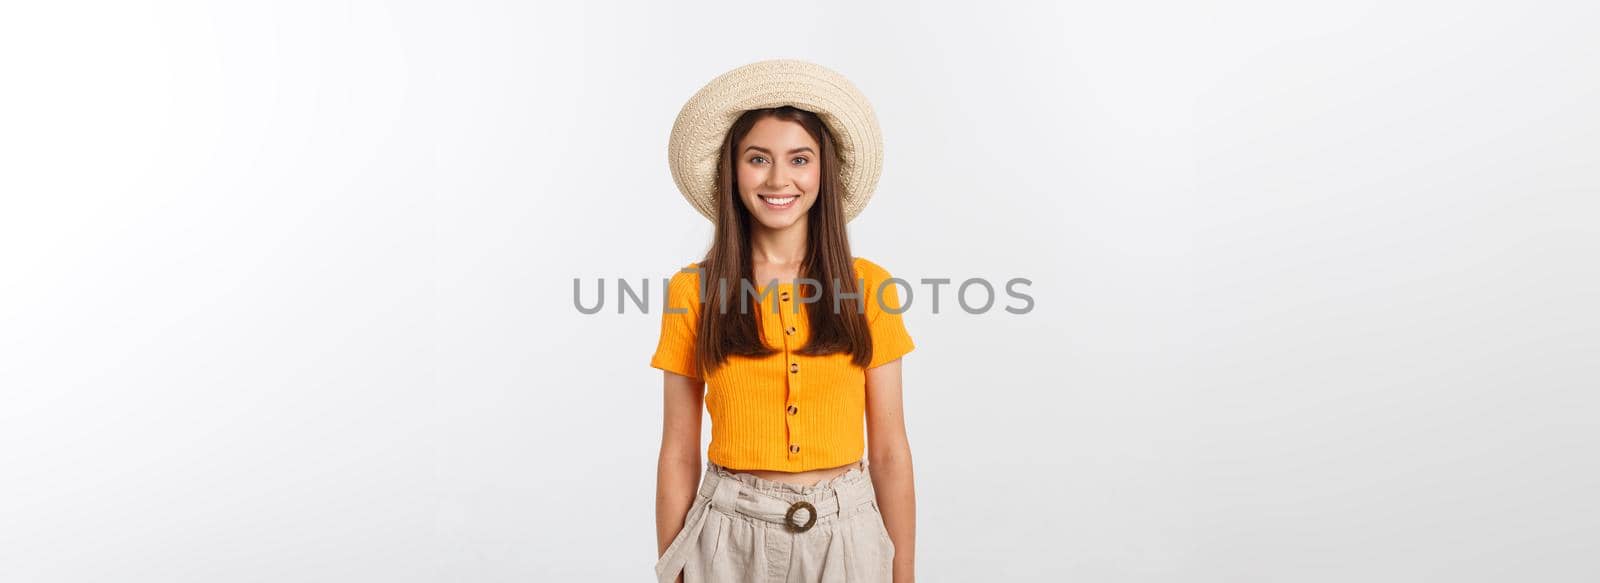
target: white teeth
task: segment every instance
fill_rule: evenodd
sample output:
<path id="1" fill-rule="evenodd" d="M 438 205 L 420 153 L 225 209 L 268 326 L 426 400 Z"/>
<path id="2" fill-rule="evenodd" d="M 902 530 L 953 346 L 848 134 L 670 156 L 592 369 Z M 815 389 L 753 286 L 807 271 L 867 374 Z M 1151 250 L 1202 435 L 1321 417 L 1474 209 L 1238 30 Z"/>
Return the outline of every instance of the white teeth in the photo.
<path id="1" fill-rule="evenodd" d="M 788 196 L 790 197 L 778 198 L 760 197 L 767 202 L 775 206 L 783 206 L 795 200 L 796 196 Z"/>

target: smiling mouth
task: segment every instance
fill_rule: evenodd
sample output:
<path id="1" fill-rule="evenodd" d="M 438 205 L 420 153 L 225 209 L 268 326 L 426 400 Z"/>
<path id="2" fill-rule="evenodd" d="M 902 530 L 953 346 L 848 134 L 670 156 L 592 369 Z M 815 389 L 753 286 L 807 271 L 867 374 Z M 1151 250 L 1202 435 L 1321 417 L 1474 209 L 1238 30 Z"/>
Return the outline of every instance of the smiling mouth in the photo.
<path id="1" fill-rule="evenodd" d="M 781 210 L 790 208 L 794 206 L 795 201 L 799 198 L 798 195 L 784 195 L 780 196 L 772 195 L 757 195 L 769 208 Z"/>

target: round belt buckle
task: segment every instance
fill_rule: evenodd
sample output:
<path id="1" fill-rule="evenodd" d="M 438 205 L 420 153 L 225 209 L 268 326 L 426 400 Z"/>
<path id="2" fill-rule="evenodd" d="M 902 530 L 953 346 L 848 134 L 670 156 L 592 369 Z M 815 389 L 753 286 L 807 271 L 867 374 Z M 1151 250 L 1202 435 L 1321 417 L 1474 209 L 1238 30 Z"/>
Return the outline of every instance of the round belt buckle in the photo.
<path id="1" fill-rule="evenodd" d="M 805 532 L 813 526 L 817 518 L 817 511 L 813 505 L 805 501 L 795 501 L 789 508 L 785 516 L 785 523 L 793 532 Z M 802 508 L 808 510 L 808 520 L 802 525 L 796 524 L 794 520 L 795 512 Z"/>

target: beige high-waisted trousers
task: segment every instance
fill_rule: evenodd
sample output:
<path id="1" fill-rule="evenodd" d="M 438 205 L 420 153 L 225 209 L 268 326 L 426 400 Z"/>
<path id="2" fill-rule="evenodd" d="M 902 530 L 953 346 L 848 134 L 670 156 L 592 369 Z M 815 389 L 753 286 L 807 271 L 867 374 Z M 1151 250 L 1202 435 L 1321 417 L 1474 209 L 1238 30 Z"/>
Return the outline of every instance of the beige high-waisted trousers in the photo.
<path id="1" fill-rule="evenodd" d="M 685 525 L 655 565 L 659 583 L 672 583 L 681 571 L 685 583 L 729 582 L 748 583 L 781 583 L 890 582 L 894 547 L 880 513 L 865 459 L 844 474 L 812 486 L 791 485 L 734 472 L 708 461 L 698 492 L 687 514 Z"/>

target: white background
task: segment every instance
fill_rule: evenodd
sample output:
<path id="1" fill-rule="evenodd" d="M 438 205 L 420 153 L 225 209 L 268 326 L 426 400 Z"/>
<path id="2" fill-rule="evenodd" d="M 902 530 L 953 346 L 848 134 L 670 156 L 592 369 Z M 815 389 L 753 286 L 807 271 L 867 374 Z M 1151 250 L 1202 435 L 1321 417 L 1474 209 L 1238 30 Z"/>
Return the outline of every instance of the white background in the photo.
<path id="1" fill-rule="evenodd" d="M 660 313 L 577 313 L 571 280 L 660 279 L 705 251 L 711 228 L 675 191 L 664 159 L 676 111 L 708 79 L 739 64 L 777 56 L 810 59 L 849 76 L 875 104 L 886 139 L 886 166 L 874 201 L 850 227 L 854 251 L 904 278 L 1030 277 L 1033 312 L 965 314 L 946 295 L 939 315 L 918 295 L 905 320 L 919 348 L 904 360 L 907 415 L 917 474 L 919 574 L 924 581 L 1593 581 L 1600 578 L 1600 391 L 1600 226 L 1600 46 L 1593 3 L 1447 2 L 962 4 L 593 2 L 384 4 L 317 1 L 255 3 L 11 2 L 0 13 L 0 581 L 649 581 L 655 556 L 653 501 L 662 373 L 649 367 Z"/>

